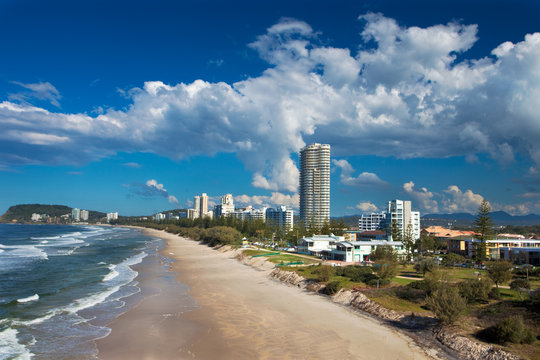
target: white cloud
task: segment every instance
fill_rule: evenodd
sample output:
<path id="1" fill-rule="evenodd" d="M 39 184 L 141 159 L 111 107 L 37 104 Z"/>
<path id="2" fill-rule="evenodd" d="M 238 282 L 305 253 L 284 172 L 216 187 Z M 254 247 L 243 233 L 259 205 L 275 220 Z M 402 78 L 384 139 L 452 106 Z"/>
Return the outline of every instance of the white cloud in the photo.
<path id="1" fill-rule="evenodd" d="M 13 83 L 31 91 L 26 92 L 21 92 L 9 95 L 9 99 L 25 102 L 30 99 L 35 98 L 40 100 L 44 100 L 49 102 L 56 107 L 61 107 L 58 101 L 61 97 L 60 93 L 53 85 L 48 82 L 44 82 L 24 84 L 24 83 L 14 81 Z"/>
<path id="2" fill-rule="evenodd" d="M 289 195 L 278 192 L 272 192 L 271 196 L 260 195 L 256 195 L 250 196 L 245 194 L 241 195 L 234 196 L 235 205 L 246 206 L 251 205 L 255 207 L 268 207 L 287 206 L 288 208 L 297 209 L 299 208 L 299 194 Z"/>
<path id="3" fill-rule="evenodd" d="M 365 213 L 377 212 L 378 210 L 377 206 L 372 203 L 373 202 L 368 201 L 366 202 L 360 202 L 360 203 L 356 205 L 356 209 L 358 209 Z"/>
<path id="4" fill-rule="evenodd" d="M 146 181 L 144 184 L 135 182 L 129 185 L 124 185 L 131 193 L 147 198 L 158 197 L 162 197 L 167 199 L 169 203 L 173 204 L 178 205 L 178 201 L 177 197 L 171 194 L 165 189 L 164 185 L 155 180 L 156 179 L 151 179 Z"/>
<path id="5" fill-rule="evenodd" d="M 96 116 L 53 112 L 28 104 L 31 97 L 58 103 L 59 92 L 49 83 L 23 84 L 32 94 L 0 103 L 0 126 L 4 134 L 20 134 L 0 141 L 0 168 L 27 163 L 56 164 L 80 164 L 120 152 L 151 152 L 175 159 L 233 151 L 252 173 L 254 186 L 274 191 L 296 192 L 298 185 L 298 171 L 291 156 L 309 141 L 331 143 L 334 152 L 343 156 L 359 155 L 394 156 L 400 158 L 466 156 L 469 161 L 477 161 L 477 154 L 488 154 L 506 165 L 519 155 L 528 157 L 540 166 L 540 123 L 537 115 L 540 109 L 540 33 L 526 35 L 522 42 L 503 43 L 483 58 L 462 61 L 456 57 L 472 47 L 477 39 L 477 26 L 452 23 L 421 28 L 399 26 L 395 20 L 371 13 L 359 17 L 364 26 L 358 45 L 351 49 L 321 46 L 318 34 L 306 22 L 284 18 L 249 46 L 271 65 L 259 75 L 231 84 L 198 80 L 191 83 L 169 84 L 151 80 L 140 87 L 122 91 L 133 102 L 124 110 L 106 109 Z M 356 176 L 342 168 L 342 183 L 349 185 L 371 185 L 384 183 L 375 173 L 363 172 Z M 439 202 L 439 208 L 452 208 L 452 202 Z M 418 193 L 429 199 L 428 191 L 410 189 Z M 469 209 L 475 204 L 474 198 L 464 208 Z M 450 191 L 446 196 L 454 199 Z"/>
<path id="6" fill-rule="evenodd" d="M 452 185 L 447 188 L 444 192 L 449 196 L 443 199 L 443 211 L 451 213 L 462 212 L 470 212 L 468 213 L 476 214 L 480 205 L 484 199 L 484 197 L 478 194 L 476 194 L 471 190 L 466 190 L 464 193 L 457 185 Z"/>
<path id="7" fill-rule="evenodd" d="M 414 207 L 422 209 L 424 212 L 437 213 L 439 212 L 439 207 L 438 203 L 434 198 L 434 194 L 423 187 L 418 190 L 414 188 L 415 185 L 413 181 L 403 184 L 403 188 L 405 191 L 412 199 L 415 203 L 413 205 Z"/>
<path id="8" fill-rule="evenodd" d="M 336 166 L 341 169 L 340 180 L 344 185 L 353 186 L 380 186 L 387 185 L 387 183 L 379 178 L 376 174 L 367 172 L 363 172 L 356 176 L 352 176 L 355 170 L 350 163 L 346 160 L 342 159 L 340 160 L 332 159 L 332 163 Z"/>

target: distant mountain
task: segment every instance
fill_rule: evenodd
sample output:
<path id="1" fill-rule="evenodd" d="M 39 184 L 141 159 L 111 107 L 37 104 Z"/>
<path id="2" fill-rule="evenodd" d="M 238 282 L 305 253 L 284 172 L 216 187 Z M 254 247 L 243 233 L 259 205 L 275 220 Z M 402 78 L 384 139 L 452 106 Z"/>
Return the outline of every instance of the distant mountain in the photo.
<path id="1" fill-rule="evenodd" d="M 59 217 L 67 214 L 71 215 L 72 208 L 64 205 L 54 205 L 32 204 L 25 204 L 12 206 L 0 217 L 0 222 L 10 222 L 14 220 L 18 222 L 30 222 L 33 213 L 49 215 L 51 217 Z M 105 213 L 94 211 L 89 211 L 89 221 L 92 222 L 98 221 L 107 215 Z"/>
<path id="2" fill-rule="evenodd" d="M 503 211 L 498 211 L 490 213 L 492 221 L 497 225 L 503 226 L 506 225 L 533 225 L 540 224 L 540 215 L 536 214 L 532 214 L 521 216 L 513 216 Z M 455 213 L 453 214 L 427 214 L 422 217 L 422 225 L 423 225 L 429 222 L 434 224 L 443 221 L 457 223 L 464 225 L 472 225 L 477 215 L 466 213 Z"/>

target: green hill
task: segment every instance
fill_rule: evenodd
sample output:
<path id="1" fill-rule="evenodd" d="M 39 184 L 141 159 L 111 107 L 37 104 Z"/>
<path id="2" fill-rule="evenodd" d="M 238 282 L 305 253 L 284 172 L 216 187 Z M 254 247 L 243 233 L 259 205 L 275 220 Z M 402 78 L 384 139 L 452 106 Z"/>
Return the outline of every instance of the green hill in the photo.
<path id="1" fill-rule="evenodd" d="M 0 217 L 0 222 L 12 222 L 14 219 L 18 222 L 30 222 L 33 213 L 42 214 L 46 214 L 53 218 L 58 218 L 63 215 L 70 214 L 71 216 L 72 208 L 64 205 L 54 205 L 32 204 L 25 204 L 12 206 Z M 105 213 L 93 211 L 89 211 L 89 222 L 99 221 L 101 218 L 106 216 Z"/>

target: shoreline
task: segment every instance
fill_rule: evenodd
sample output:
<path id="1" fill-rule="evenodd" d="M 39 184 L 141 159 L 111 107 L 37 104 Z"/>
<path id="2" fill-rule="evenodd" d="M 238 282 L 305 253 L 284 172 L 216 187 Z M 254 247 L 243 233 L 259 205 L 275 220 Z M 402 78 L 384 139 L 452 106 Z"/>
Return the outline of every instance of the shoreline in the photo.
<path id="1" fill-rule="evenodd" d="M 161 231 L 143 228 L 142 232 L 147 235 L 163 239 L 165 245 L 160 254 L 174 260 L 170 265 L 178 284 L 189 286 L 188 295 L 197 302 L 198 308 L 185 312 L 169 313 L 165 319 L 161 303 L 171 296 L 162 293 L 146 298 L 108 325 L 112 331 L 108 337 L 98 341 L 99 359 L 112 360 L 127 358 L 154 359 L 319 359 L 430 359 L 438 357 L 428 349 L 422 349 L 406 334 L 390 327 L 368 315 L 364 315 L 345 306 L 336 304 L 321 296 L 288 286 L 268 277 L 269 270 L 257 270 L 241 263 L 227 254 L 194 241 Z M 178 301 L 168 301 L 169 307 L 178 307 Z M 170 284 L 165 284 L 165 292 Z"/>

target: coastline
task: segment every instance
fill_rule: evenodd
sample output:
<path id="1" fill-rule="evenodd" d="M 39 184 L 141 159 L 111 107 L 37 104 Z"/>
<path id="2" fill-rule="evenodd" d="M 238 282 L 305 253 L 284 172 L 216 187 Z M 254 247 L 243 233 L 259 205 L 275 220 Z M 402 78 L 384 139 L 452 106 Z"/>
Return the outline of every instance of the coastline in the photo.
<path id="1" fill-rule="evenodd" d="M 428 354 L 406 335 L 383 324 L 378 320 L 331 302 L 321 296 L 282 284 L 268 277 L 269 271 L 258 271 L 237 261 L 227 254 L 173 234 L 151 229 L 140 229 L 144 234 L 163 239 L 165 243 L 162 254 L 176 261 L 170 264 L 180 286 L 189 286 L 189 296 L 195 300 L 198 306 L 181 312 L 182 301 L 175 300 L 174 295 L 169 293 L 170 284 L 154 284 L 159 290 L 156 295 L 146 298 L 108 325 L 112 330 L 111 334 L 98 342 L 99 358 L 103 360 L 128 358 L 139 359 L 313 359 L 432 359 L 433 353 Z M 152 283 L 159 279 L 145 275 Z M 141 285 L 146 286 L 147 281 L 143 279 Z"/>

